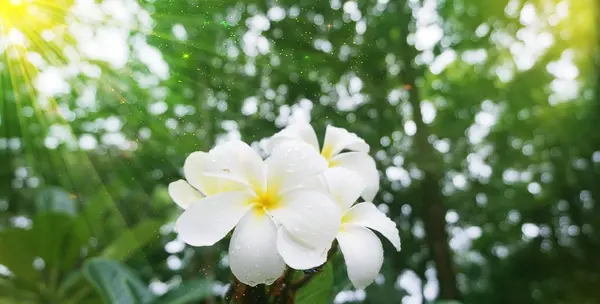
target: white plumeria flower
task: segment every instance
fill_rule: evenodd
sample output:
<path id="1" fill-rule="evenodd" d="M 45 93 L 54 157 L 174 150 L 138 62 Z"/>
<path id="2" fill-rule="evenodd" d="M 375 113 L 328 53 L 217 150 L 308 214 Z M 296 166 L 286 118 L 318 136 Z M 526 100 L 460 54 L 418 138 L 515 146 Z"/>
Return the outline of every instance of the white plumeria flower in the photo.
<path id="1" fill-rule="evenodd" d="M 316 133 L 310 124 L 306 122 L 298 122 L 290 125 L 274 135 L 269 142 L 269 149 L 272 149 L 283 143 L 293 140 L 301 140 L 311 145 L 315 149 L 320 152 L 322 157 L 327 160 L 329 167 L 343 167 L 356 172 L 364 181 L 365 186 L 361 195 L 365 201 L 372 201 L 379 189 L 379 176 L 375 162 L 372 157 L 368 155 L 370 148 L 366 142 L 355 134 L 344 129 L 328 125 L 326 129 L 326 132 L 322 148 L 320 150 Z M 348 150 L 352 152 L 340 153 L 344 150 Z"/>
<path id="2" fill-rule="evenodd" d="M 198 151 L 190 154 L 185 160 L 183 168 L 186 180 L 179 180 L 169 184 L 168 191 L 171 197 L 181 208 L 186 209 L 194 202 L 198 201 L 207 196 L 237 189 L 241 189 L 239 183 L 230 180 L 203 175 L 209 156 L 209 153 Z"/>
<path id="3" fill-rule="evenodd" d="M 323 264 L 326 260 L 327 252 L 339 229 L 341 222 L 340 211 L 334 200 L 328 193 L 305 186 L 304 181 L 314 179 L 327 168 L 327 163 L 308 145 L 299 141 L 282 145 L 274 151 L 270 157 L 264 161 L 251 147 L 240 141 L 233 141 L 217 146 L 208 153 L 203 166 L 198 166 L 199 171 L 185 175 L 192 185 L 204 192 L 205 177 L 208 183 L 217 182 L 209 188 L 219 192 L 191 202 L 175 224 L 181 240 L 193 246 L 211 246 L 223 238 L 235 227 L 229 246 L 229 262 L 232 272 L 242 283 L 252 286 L 259 284 L 272 284 L 284 271 L 286 264 L 295 269 L 309 269 Z M 186 196 L 189 190 L 179 185 L 172 195 L 174 199 Z M 192 180 L 198 180 L 201 185 L 195 186 Z"/>
<path id="4" fill-rule="evenodd" d="M 365 186 L 360 184 L 360 180 L 352 175 L 356 173 L 344 168 L 333 168 L 323 173 L 326 184 L 330 192 L 334 197 L 342 210 L 342 224 L 336 239 L 343 255 L 347 267 L 348 277 L 356 289 L 363 289 L 372 283 L 379 273 L 383 263 L 383 249 L 381 241 L 370 229 L 378 231 L 391 242 L 396 249 L 400 252 L 400 238 L 396 224 L 383 213 L 371 202 L 362 202 L 353 206 Z"/>

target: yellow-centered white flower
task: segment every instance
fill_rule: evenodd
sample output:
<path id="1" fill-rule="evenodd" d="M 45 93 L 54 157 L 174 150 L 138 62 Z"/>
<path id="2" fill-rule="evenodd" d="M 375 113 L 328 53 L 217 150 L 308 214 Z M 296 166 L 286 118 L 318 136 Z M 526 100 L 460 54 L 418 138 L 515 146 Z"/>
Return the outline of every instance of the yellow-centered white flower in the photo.
<path id="1" fill-rule="evenodd" d="M 336 238 L 347 267 L 348 277 L 356 289 L 363 289 L 372 283 L 382 267 L 384 255 L 381 241 L 370 229 L 378 231 L 392 243 L 396 250 L 400 252 L 400 238 L 396 224 L 383 213 L 371 202 L 363 202 L 353 205 L 360 196 L 364 186 L 357 177 L 352 175 L 356 173 L 344 168 L 334 168 L 324 172 L 324 178 L 329 191 L 335 198 L 342 211 L 342 224 Z"/>
<path id="2" fill-rule="evenodd" d="M 379 189 L 379 176 L 375 162 L 372 157 L 368 155 L 370 148 L 368 144 L 360 137 L 342 128 L 335 127 L 331 125 L 327 126 L 324 140 L 322 148 L 319 147 L 319 143 L 315 132 L 311 125 L 306 122 L 298 122 L 290 125 L 274 135 L 269 141 L 268 149 L 273 149 L 283 143 L 289 142 L 291 140 L 300 140 L 309 144 L 315 149 L 320 152 L 321 156 L 326 160 L 330 168 L 339 167 L 343 167 L 356 172 L 363 181 L 365 186 L 361 195 L 365 201 L 372 201 Z M 341 152 L 347 150 L 351 152 Z"/>
<path id="3" fill-rule="evenodd" d="M 327 168 L 327 163 L 321 156 L 305 143 L 298 141 L 283 144 L 274 151 L 268 159 L 264 160 L 248 145 L 240 141 L 231 141 L 218 146 L 204 154 L 202 161 L 196 162 L 198 171 L 188 173 L 184 166 L 186 178 L 195 188 L 205 193 L 206 197 L 199 199 L 180 181 L 170 187 L 172 197 L 181 205 L 188 207 L 175 223 L 181 240 L 193 246 L 211 246 L 223 238 L 234 228 L 229 247 L 229 264 L 234 275 L 242 282 L 250 286 L 273 283 L 283 272 L 286 264 L 295 269 L 310 269 L 326 262 L 326 252 L 338 232 L 341 221 L 340 211 L 334 200 L 328 193 L 306 186 Z"/>

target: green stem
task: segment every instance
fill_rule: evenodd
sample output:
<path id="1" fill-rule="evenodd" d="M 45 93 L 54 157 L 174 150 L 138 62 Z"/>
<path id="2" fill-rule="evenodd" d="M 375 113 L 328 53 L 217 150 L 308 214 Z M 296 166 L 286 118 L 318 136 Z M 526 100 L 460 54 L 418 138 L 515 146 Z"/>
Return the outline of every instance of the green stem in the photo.
<path id="1" fill-rule="evenodd" d="M 53 268 L 50 270 L 49 281 L 49 288 L 54 291 L 58 290 L 59 272 L 57 268 Z"/>
<path id="2" fill-rule="evenodd" d="M 74 294 L 71 298 L 69 302 L 74 304 L 79 303 L 87 296 L 90 291 L 89 287 L 88 286 L 84 286 L 84 287 Z"/>
<path id="3" fill-rule="evenodd" d="M 289 303 L 290 296 L 294 297 L 293 296 L 293 294 L 291 290 L 294 271 L 293 269 L 289 268 L 288 268 L 285 275 L 284 274 L 283 282 L 281 285 L 281 289 L 279 294 L 276 298 L 273 303 L 280 304 L 284 304 Z"/>

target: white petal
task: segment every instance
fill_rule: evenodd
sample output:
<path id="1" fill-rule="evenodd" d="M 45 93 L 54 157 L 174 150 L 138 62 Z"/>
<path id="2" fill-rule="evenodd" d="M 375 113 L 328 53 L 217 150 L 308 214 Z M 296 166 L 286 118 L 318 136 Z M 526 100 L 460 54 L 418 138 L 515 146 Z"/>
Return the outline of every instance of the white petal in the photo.
<path id="1" fill-rule="evenodd" d="M 237 279 L 243 283 L 250 286 L 255 286 L 259 284 L 265 284 L 270 285 L 282 275 L 285 269 L 285 263 L 278 253 L 277 246 L 277 228 L 269 216 L 263 210 L 259 211 L 255 209 L 244 216 L 237 225 L 232 236 L 229 248 L 229 262 L 231 270 Z"/>
<path id="2" fill-rule="evenodd" d="M 238 222 L 251 206 L 248 201 L 253 197 L 249 194 L 244 192 L 227 192 L 206 197 L 201 202 L 190 205 L 188 209 L 179 217 L 176 223 L 176 229 L 181 239 L 188 244 L 194 246 L 211 246 L 224 237 Z"/>
<path id="3" fill-rule="evenodd" d="M 324 248 L 330 245 L 338 232 L 341 222 L 341 216 L 339 208 L 333 199 L 325 193 L 311 190 L 299 189 L 287 193 L 281 197 L 280 206 L 269 211 L 278 223 L 285 227 L 292 236 L 304 246 L 315 249 Z M 285 261 L 289 261 L 288 257 L 284 256 L 284 253 L 280 252 Z"/>
<path id="4" fill-rule="evenodd" d="M 346 153 L 341 153 L 330 160 L 331 167 L 343 167 L 354 171 L 364 179 L 365 189 L 361 195 L 365 201 L 372 201 L 379 189 L 379 174 L 376 167 L 375 161 L 368 154 L 359 152 L 350 152 Z"/>
<path id="5" fill-rule="evenodd" d="M 327 254 L 330 246 L 319 249 L 317 249 L 304 245 L 303 242 L 297 239 L 285 228 L 281 227 L 278 232 L 277 247 L 280 254 L 284 259 L 286 264 L 293 269 L 305 270 L 320 266 L 326 262 L 327 258 Z"/>
<path id="6" fill-rule="evenodd" d="M 365 188 L 364 181 L 356 172 L 342 167 L 334 167 L 325 171 L 323 175 L 326 181 L 329 192 L 336 200 L 341 208 L 342 212 L 351 207 L 358 199 Z"/>
<path id="7" fill-rule="evenodd" d="M 191 186 L 184 180 L 179 180 L 169 184 L 168 188 L 168 192 L 171 197 L 181 208 L 186 209 L 190 206 L 191 203 L 201 200 L 204 197 L 198 191 Z"/>
<path id="8" fill-rule="evenodd" d="M 324 172 L 313 178 L 309 178 L 302 181 L 300 185 L 300 187 L 304 189 L 308 189 L 321 192 L 329 193 L 329 192 L 326 181 L 324 175 L 325 170 Z"/>
<path id="9" fill-rule="evenodd" d="M 300 140 L 305 142 L 309 144 L 317 151 L 319 151 L 319 147 L 318 140 L 316 134 L 314 130 L 310 124 L 306 122 L 299 122 L 290 125 L 274 135 L 268 141 L 267 149 L 270 153 L 281 144 L 290 140 Z"/>
<path id="10" fill-rule="evenodd" d="M 368 144 L 361 138 L 355 134 L 348 131 L 342 128 L 335 127 L 331 125 L 328 125 L 326 131 L 323 147 L 321 151 L 324 156 L 328 158 L 335 156 L 343 150 L 346 149 L 359 152 L 368 153 L 370 148 Z"/>
<path id="11" fill-rule="evenodd" d="M 239 140 L 235 140 L 224 143 L 213 148 L 209 153 L 209 160 L 207 161 L 204 173 L 209 176 L 214 176 L 237 181 L 255 188 L 261 188 L 265 186 L 266 178 L 266 167 L 262 159 L 258 153 L 247 144 Z"/>
<path id="12" fill-rule="evenodd" d="M 383 249 L 380 241 L 375 234 L 368 229 L 363 227 L 351 225 L 345 225 L 343 229 L 337 237 L 337 240 L 344 258 L 347 267 L 348 277 L 356 289 L 363 289 L 372 283 L 379 272 L 383 263 Z"/>
<path id="13" fill-rule="evenodd" d="M 186 180 L 195 188 L 202 192 L 205 195 L 210 195 L 218 193 L 218 182 L 217 178 L 204 175 L 205 168 L 209 157 L 208 153 L 198 151 L 190 154 L 186 159 L 183 167 Z"/>
<path id="14" fill-rule="evenodd" d="M 278 187 L 278 193 L 282 193 L 311 182 L 306 180 L 310 179 L 315 180 L 319 174 L 325 171 L 328 167 L 327 161 L 314 149 L 307 143 L 300 141 L 288 141 L 280 145 L 273 151 L 271 156 L 266 161 L 267 165 L 268 187 Z"/>
<path id="15" fill-rule="evenodd" d="M 397 250 L 400 251 L 401 245 L 399 234 L 396 224 L 377 208 L 373 203 L 366 202 L 364 203 L 360 203 L 352 207 L 344 216 L 348 223 L 351 224 L 364 226 L 370 228 L 379 232 L 390 241 Z"/>

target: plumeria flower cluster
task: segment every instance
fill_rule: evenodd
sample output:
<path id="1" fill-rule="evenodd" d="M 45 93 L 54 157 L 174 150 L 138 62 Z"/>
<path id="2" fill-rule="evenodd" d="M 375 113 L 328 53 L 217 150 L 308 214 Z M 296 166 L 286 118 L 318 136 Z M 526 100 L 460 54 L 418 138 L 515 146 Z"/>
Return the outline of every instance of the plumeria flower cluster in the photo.
<path id="1" fill-rule="evenodd" d="M 176 230 L 183 241 L 192 246 L 210 246 L 222 239 L 232 230 L 228 253 L 230 269 L 238 280 L 247 285 L 271 284 L 284 274 L 286 265 L 293 269 L 306 270 L 325 264 L 333 242 L 337 242 L 346 262 L 349 277 L 355 288 L 364 288 L 373 282 L 383 264 L 383 249 L 381 241 L 371 230 L 376 230 L 391 242 L 396 249 L 400 251 L 400 239 L 396 225 L 371 202 L 379 188 L 379 179 L 374 160 L 368 154 L 370 148 L 364 140 L 342 128 L 328 126 L 321 149 L 315 131 L 308 123 L 297 123 L 287 127 L 270 138 L 267 149 L 269 156 L 265 159 L 243 141 L 231 141 L 218 145 L 207 152 L 194 152 L 187 157 L 183 168 L 185 179 L 169 184 L 169 194 L 176 203 L 185 210 L 176 223 Z M 356 203 L 361 196 L 365 201 Z"/>

